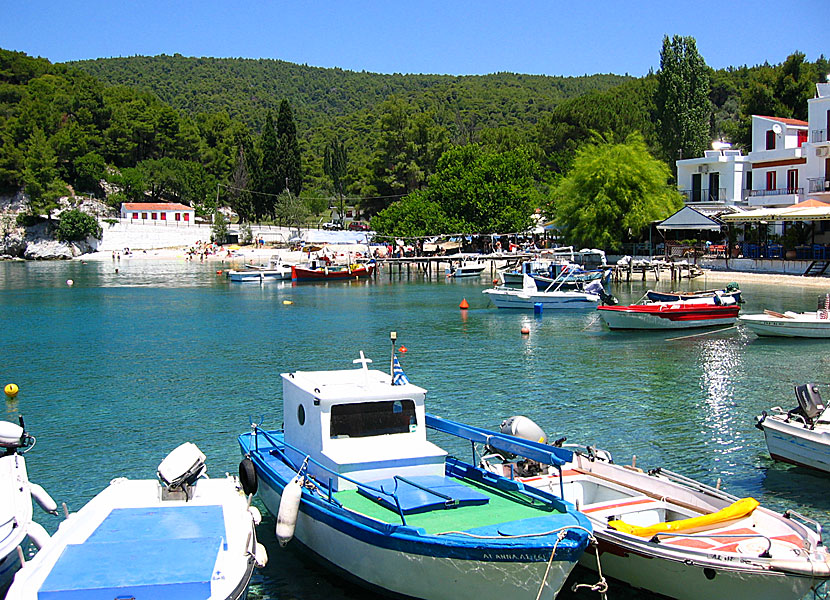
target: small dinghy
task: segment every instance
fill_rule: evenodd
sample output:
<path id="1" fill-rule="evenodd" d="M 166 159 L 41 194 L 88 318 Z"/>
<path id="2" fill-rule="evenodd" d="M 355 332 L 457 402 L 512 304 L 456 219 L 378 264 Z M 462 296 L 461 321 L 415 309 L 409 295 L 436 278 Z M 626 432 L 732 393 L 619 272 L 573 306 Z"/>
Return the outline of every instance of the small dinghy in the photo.
<path id="1" fill-rule="evenodd" d="M 756 418 L 756 427 L 763 432 L 770 456 L 775 460 L 811 468 L 830 473 L 830 413 L 821 397 L 818 387 L 813 384 L 795 386 L 795 393 L 798 404 L 794 409 L 784 411 L 780 406 L 772 407 L 769 414 L 765 411 Z"/>
<path id="2" fill-rule="evenodd" d="M 254 566 L 263 566 L 266 560 L 265 550 L 256 540 L 255 526 L 260 520 L 259 511 L 250 505 L 237 478 L 233 476 L 207 479 L 204 454 L 192 443 L 186 443 L 173 450 L 158 467 L 158 479 L 145 480 L 115 479 L 77 513 L 69 514 L 47 544 L 19 570 L 5 600 L 98 600 L 156 598 L 174 598 L 178 600 L 237 600 L 245 597 Z"/>
<path id="3" fill-rule="evenodd" d="M 46 513 L 57 515 L 57 504 L 41 486 L 29 481 L 25 461 L 23 454 L 34 448 L 35 438 L 25 430 L 22 416 L 18 425 L 0 420 L 0 598 L 10 583 L 15 573 L 19 569 L 26 545 L 27 537 L 38 549 L 49 541 L 49 535 L 42 526 L 33 520 L 32 497 Z"/>
<path id="4" fill-rule="evenodd" d="M 361 351 L 359 369 L 283 373 L 283 431 L 266 431 L 255 425 L 238 439 L 245 458 L 239 466 L 248 490 L 256 489 L 269 511 L 277 516 L 277 537 L 282 545 L 302 546 L 321 558 L 321 562 L 373 589 L 403 597 L 436 600 L 553 599 L 591 538 L 588 520 L 571 506 L 546 491 L 523 486 L 451 457 L 426 438 L 425 390 L 408 382 L 393 356 L 391 374 L 369 369 Z M 491 443 L 500 444 L 499 435 Z"/>
<path id="5" fill-rule="evenodd" d="M 506 475 L 526 486 L 532 486 L 558 494 L 572 503 L 591 520 L 598 543 L 602 574 L 658 595 L 683 600 L 732 600 L 748 598 L 755 600 L 798 600 L 830 578 L 830 555 L 822 542 L 820 524 L 791 510 L 780 513 L 761 507 L 753 498 L 740 498 L 661 468 L 645 472 L 632 465 L 614 465 L 609 453 L 589 447 L 576 450 L 537 442 L 547 439 L 543 431 L 527 417 L 513 417 L 502 422 L 501 435 L 512 434 L 541 449 L 553 450 L 566 464 L 554 467 L 493 449 L 482 457 L 482 467 L 499 475 Z M 579 563 L 597 571 L 595 555 L 586 552 Z"/>
<path id="6" fill-rule="evenodd" d="M 805 338 L 830 339 L 830 294 L 824 294 L 818 298 L 818 306 L 816 311 L 799 313 L 788 311 L 781 313 L 769 310 L 765 310 L 763 314 L 755 314 L 743 315 L 739 318 L 741 323 L 759 336 Z"/>

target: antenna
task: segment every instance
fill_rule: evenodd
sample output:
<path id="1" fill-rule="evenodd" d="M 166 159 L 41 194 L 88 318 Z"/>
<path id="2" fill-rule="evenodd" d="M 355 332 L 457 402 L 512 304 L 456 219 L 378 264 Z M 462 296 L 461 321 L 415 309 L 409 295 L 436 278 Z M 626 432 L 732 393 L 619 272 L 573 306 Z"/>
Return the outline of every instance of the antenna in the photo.
<path id="1" fill-rule="evenodd" d="M 777 123 L 773 123 L 772 128 L 773 132 L 777 135 L 781 135 L 783 130 L 781 124 Z"/>

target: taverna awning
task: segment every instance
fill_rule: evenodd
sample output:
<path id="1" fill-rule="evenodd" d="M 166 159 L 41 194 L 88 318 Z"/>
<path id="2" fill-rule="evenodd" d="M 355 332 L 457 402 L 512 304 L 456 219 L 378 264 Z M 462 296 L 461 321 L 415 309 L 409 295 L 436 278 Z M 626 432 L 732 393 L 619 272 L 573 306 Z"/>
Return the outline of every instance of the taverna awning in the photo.
<path id="1" fill-rule="evenodd" d="M 763 208 L 722 216 L 722 220 L 726 222 L 756 222 L 765 221 L 769 222 L 802 221 L 830 220 L 830 204 L 813 199 L 809 199 L 788 207 L 776 208 Z"/>
<path id="2" fill-rule="evenodd" d="M 657 225 L 657 229 L 662 230 L 706 230 L 717 231 L 721 229 L 722 224 L 718 221 L 705 215 L 689 206 L 684 207 Z"/>

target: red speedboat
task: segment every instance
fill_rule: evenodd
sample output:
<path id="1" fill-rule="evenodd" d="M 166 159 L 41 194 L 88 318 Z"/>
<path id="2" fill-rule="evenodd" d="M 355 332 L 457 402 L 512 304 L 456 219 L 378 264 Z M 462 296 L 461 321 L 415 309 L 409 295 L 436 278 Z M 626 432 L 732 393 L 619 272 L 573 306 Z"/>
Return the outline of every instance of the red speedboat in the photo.
<path id="1" fill-rule="evenodd" d="M 371 276 L 375 268 L 375 264 L 358 264 L 338 265 L 332 264 L 313 267 L 292 266 L 292 270 L 291 277 L 292 281 L 313 281 L 344 280 L 358 278 L 365 278 Z"/>
<path id="2" fill-rule="evenodd" d="M 740 304 L 721 305 L 677 302 L 661 302 L 646 304 L 597 306 L 601 316 L 610 329 L 675 329 L 731 325 L 735 323 L 740 309 Z"/>

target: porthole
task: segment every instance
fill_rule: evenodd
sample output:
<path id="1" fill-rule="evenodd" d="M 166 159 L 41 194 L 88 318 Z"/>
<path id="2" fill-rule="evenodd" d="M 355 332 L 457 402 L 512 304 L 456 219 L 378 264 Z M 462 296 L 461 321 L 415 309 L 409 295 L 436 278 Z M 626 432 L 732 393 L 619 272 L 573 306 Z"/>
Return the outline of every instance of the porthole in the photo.
<path id="1" fill-rule="evenodd" d="M 305 411 L 304 407 L 301 403 L 298 407 L 297 412 L 297 416 L 298 422 L 300 426 L 303 426 L 305 422 Z"/>

